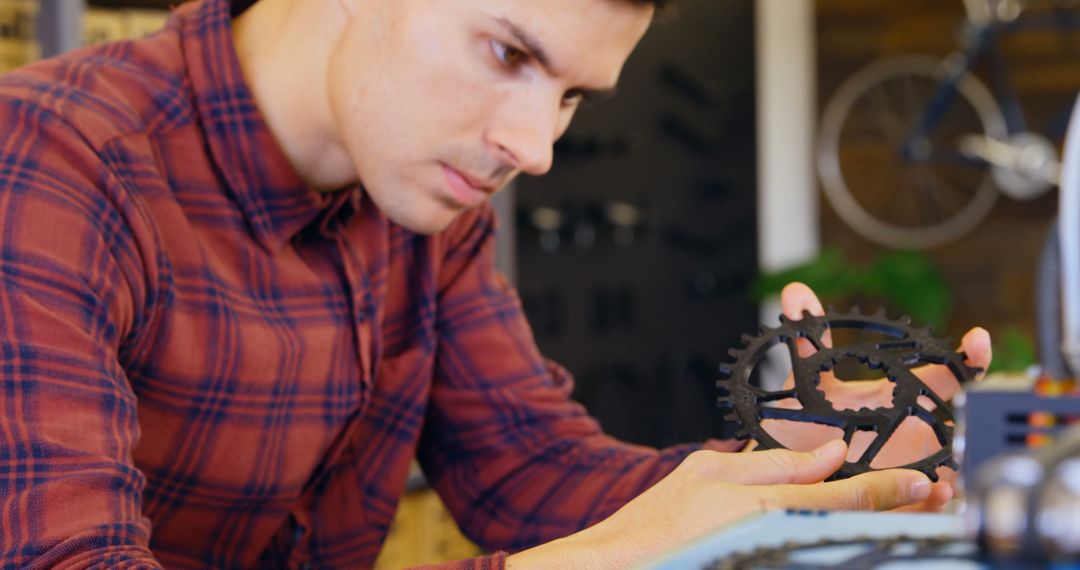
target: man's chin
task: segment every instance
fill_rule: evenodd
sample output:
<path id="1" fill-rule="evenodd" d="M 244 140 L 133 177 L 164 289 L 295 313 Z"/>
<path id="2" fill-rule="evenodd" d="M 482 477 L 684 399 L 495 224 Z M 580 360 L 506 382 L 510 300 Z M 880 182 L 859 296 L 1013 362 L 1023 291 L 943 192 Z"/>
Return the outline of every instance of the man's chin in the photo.
<path id="1" fill-rule="evenodd" d="M 408 215 L 396 216 L 387 216 L 396 224 L 414 233 L 422 235 L 432 235 L 440 233 L 450 226 L 453 222 L 464 210 L 452 212 L 442 212 L 435 214 L 424 216 L 412 216 Z"/>

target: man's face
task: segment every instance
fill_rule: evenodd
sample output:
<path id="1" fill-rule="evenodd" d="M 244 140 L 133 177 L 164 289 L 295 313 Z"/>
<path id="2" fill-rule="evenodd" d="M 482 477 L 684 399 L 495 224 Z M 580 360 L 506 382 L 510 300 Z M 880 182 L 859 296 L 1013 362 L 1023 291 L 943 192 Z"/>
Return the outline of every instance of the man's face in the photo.
<path id="1" fill-rule="evenodd" d="M 520 172 L 539 176 L 551 168 L 553 143 L 564 133 L 584 94 L 613 89 L 625 61 L 650 24 L 653 9 L 621 0 L 341 0 L 350 19 L 331 53 L 328 84 L 329 102 L 339 141 L 353 161 L 359 179 L 374 202 L 392 220 L 413 231 L 430 234 L 446 228 L 458 213 L 481 203 Z"/>

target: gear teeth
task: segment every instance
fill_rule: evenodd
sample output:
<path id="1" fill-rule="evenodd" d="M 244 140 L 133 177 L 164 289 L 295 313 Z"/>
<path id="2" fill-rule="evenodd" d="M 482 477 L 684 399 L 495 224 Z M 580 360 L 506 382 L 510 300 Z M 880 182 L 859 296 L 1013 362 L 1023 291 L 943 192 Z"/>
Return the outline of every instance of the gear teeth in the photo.
<path id="1" fill-rule="evenodd" d="M 732 359 L 719 365 L 720 379 L 716 381 L 718 414 L 736 430 L 734 438 L 745 441 L 757 435 L 764 437 L 758 413 L 764 404 L 759 393 L 749 386 L 750 372 L 761 358 L 756 348 L 778 342 L 793 343 L 795 338 L 817 335 L 831 328 L 883 331 L 892 339 L 887 347 L 868 342 L 854 343 L 847 356 L 857 358 L 868 366 L 882 368 L 888 378 L 899 386 L 907 382 L 901 372 L 921 363 L 934 362 L 948 365 L 962 383 L 983 371 L 965 363 L 965 355 L 957 350 L 951 340 L 933 337 L 934 327 L 927 325 L 913 326 L 909 315 L 889 320 L 887 306 L 872 307 L 872 313 L 854 305 L 839 311 L 830 305 L 824 315 L 814 315 L 806 311 L 793 318 L 779 314 L 779 325 L 760 324 L 757 328 L 757 335 L 740 335 L 742 346 L 727 350 Z M 906 466 L 924 473 L 933 481 L 938 481 L 937 469 L 942 466 L 955 469 L 956 462 L 950 455 L 946 445 L 946 451 Z M 845 426 L 864 425 L 883 409 L 863 406 L 842 421 Z M 875 470 L 866 463 L 847 463 L 838 473 L 846 477 L 858 472 Z M 932 420 L 945 425 L 954 419 L 950 409 L 943 408 L 943 413 L 934 414 Z M 881 355 L 883 349 L 890 359 L 899 356 L 900 363 L 887 364 Z M 814 383 L 818 375 L 795 380 Z M 761 444 L 759 449 L 768 449 L 769 445 Z M 830 366 L 818 363 L 826 370 Z M 829 480 L 840 478 L 833 475 Z M 832 412 L 820 411 L 824 415 Z"/>

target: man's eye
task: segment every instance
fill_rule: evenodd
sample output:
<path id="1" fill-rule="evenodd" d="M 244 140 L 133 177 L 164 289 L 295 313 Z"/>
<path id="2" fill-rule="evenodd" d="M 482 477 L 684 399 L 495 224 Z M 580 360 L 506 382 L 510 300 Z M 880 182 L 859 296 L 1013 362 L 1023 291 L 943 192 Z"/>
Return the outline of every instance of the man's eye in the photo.
<path id="1" fill-rule="evenodd" d="M 509 68 L 516 68 L 523 64 L 527 58 L 526 52 L 496 40 L 492 40 L 491 45 L 496 57 L 503 65 Z"/>

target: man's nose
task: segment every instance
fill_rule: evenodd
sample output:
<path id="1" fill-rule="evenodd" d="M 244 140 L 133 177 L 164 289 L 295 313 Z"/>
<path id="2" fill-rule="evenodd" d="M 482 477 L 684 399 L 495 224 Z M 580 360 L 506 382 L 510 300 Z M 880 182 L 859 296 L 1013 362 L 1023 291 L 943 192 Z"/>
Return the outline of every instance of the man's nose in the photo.
<path id="1" fill-rule="evenodd" d="M 553 161 L 553 146 L 558 134 L 559 107 L 535 104 L 527 106 L 518 106 L 514 109 L 507 109 L 499 121 L 489 129 L 489 142 L 505 155 L 505 159 L 521 172 L 536 176 L 545 174 L 551 169 Z"/>

